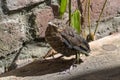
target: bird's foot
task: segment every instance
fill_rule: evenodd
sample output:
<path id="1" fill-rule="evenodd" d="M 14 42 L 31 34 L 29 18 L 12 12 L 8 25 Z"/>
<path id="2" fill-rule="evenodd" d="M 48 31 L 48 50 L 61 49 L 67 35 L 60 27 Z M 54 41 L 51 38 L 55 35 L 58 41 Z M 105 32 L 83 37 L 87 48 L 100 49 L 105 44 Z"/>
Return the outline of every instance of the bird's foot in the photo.
<path id="1" fill-rule="evenodd" d="M 80 58 L 79 63 L 78 62 L 77 60 L 74 61 L 72 65 L 71 65 L 69 69 L 66 70 L 59 73 L 60 74 L 64 75 L 65 74 L 70 74 L 71 76 L 72 72 L 71 74 L 71 70 L 74 70 L 78 65 L 79 64 L 82 62 L 83 62 Z"/>
<path id="2" fill-rule="evenodd" d="M 71 69 L 69 69 L 61 72 L 59 72 L 60 75 L 69 74 L 71 75 L 71 71 L 70 73 Z"/>
<path id="3" fill-rule="evenodd" d="M 76 65 L 82 63 L 84 61 L 81 59 L 76 59 L 73 64 L 74 65 Z"/>

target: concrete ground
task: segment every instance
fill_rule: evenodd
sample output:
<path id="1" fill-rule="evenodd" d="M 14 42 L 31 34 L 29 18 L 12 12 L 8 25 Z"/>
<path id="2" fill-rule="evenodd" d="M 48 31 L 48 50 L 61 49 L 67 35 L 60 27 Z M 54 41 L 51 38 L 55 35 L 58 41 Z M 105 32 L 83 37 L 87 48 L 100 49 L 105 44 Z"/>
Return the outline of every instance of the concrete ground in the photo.
<path id="1" fill-rule="evenodd" d="M 58 58 L 54 60 L 48 59 L 50 60 L 43 60 L 45 61 L 37 60 L 32 62 L 18 69 L 5 73 L 0 75 L 0 80 L 120 80 L 120 33 L 118 33 L 110 36 L 108 36 L 104 38 L 94 41 L 90 43 L 91 51 L 91 55 L 88 57 L 82 56 L 82 60 L 85 61 L 76 66 L 78 67 L 72 68 L 71 66 L 73 62 L 73 60 L 68 60 L 58 59 Z"/>

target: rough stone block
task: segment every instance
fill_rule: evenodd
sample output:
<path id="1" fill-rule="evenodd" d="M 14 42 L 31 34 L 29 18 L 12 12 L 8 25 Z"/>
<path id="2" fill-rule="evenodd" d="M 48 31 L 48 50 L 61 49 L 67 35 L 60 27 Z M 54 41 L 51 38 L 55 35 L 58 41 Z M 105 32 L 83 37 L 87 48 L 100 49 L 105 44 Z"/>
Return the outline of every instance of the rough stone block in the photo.
<path id="1" fill-rule="evenodd" d="M 12 21 L 11 19 L 10 21 L 6 21 L 0 22 L 0 57 L 3 56 L 5 57 L 6 55 L 11 53 L 12 52 L 17 50 L 22 46 L 22 42 L 25 38 L 25 34 L 23 29 L 23 25 L 22 27 L 21 24 L 18 22 L 14 20 Z"/>
<path id="2" fill-rule="evenodd" d="M 35 22 L 38 30 L 37 32 L 37 36 L 40 37 L 44 37 L 45 35 L 45 31 L 48 25 L 48 22 L 54 18 L 54 14 L 53 13 L 52 8 L 48 7 L 47 8 L 41 9 L 33 14 L 37 15 L 36 16 Z"/>
<path id="3" fill-rule="evenodd" d="M 116 15 L 117 15 L 118 10 L 120 10 L 119 6 L 120 2 L 120 0 L 113 0 L 115 1 L 111 0 L 108 0 L 104 10 L 104 12 L 102 16 L 102 18 L 104 18 L 111 17 L 112 15 L 112 17 Z M 94 19 L 98 19 L 98 17 L 100 13 L 102 8 L 105 1 L 106 0 L 92 0 L 91 5 L 91 11 L 92 17 L 90 18 Z"/>
<path id="4" fill-rule="evenodd" d="M 119 4 L 120 4 L 120 0 L 108 0 L 103 13 L 102 15 L 102 19 L 113 17 L 115 16 L 119 13 L 120 9 Z M 96 22 L 94 21 L 98 20 L 98 18 L 102 8 L 105 1 L 106 0 L 91 0 L 90 10 L 91 18 L 91 22 Z M 84 0 L 72 0 L 72 10 L 77 9 L 78 6 L 81 7 L 82 7 L 83 13 L 84 15 L 85 13 L 85 7 L 86 1 Z M 80 1 L 80 4 L 79 5 L 77 5 L 77 1 Z M 86 17 L 84 21 L 87 23 L 87 16 Z M 81 4 L 82 4 L 82 6 L 80 5 Z M 87 13 L 85 14 L 87 15 Z"/>
<path id="5" fill-rule="evenodd" d="M 37 3 L 45 1 L 43 0 L 6 0 L 7 6 L 9 10 L 16 10 L 20 8 L 27 7 L 27 6 Z"/>

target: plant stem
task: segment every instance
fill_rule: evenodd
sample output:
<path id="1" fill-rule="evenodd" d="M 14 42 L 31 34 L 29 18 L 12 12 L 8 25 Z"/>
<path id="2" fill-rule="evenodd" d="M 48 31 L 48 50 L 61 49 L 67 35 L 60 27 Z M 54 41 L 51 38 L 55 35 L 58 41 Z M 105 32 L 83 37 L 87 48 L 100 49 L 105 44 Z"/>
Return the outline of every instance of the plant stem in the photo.
<path id="1" fill-rule="evenodd" d="M 71 24 L 71 0 L 69 0 L 69 27 Z"/>
<path id="2" fill-rule="evenodd" d="M 87 11 L 87 0 L 83 0 L 84 3 L 85 1 L 84 5 L 85 3 L 84 9 L 85 9 L 83 13 L 83 19 L 85 19 L 87 15 L 86 13 Z M 83 22 L 83 24 L 82 35 L 85 39 L 86 37 L 86 30 L 85 32 L 86 28 L 86 21 Z"/>
<path id="3" fill-rule="evenodd" d="M 89 34 L 91 33 L 91 29 L 90 16 L 90 2 L 92 1 L 88 0 L 88 24 L 89 30 Z"/>
<path id="4" fill-rule="evenodd" d="M 103 7 L 98 19 L 96 26 L 94 33 L 94 35 L 95 35 L 98 28 L 99 22 L 103 13 L 103 11 L 107 2 L 107 0 L 105 0 Z"/>
<path id="5" fill-rule="evenodd" d="M 84 15 L 84 19 L 86 17 L 87 7 L 87 0 L 85 0 L 85 8 Z"/>

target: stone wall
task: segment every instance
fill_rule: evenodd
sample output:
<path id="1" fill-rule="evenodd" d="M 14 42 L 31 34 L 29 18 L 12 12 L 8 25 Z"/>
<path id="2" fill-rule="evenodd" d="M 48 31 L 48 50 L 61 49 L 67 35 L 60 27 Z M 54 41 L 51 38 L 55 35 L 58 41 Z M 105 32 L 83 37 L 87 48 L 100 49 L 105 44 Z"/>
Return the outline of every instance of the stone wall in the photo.
<path id="1" fill-rule="evenodd" d="M 0 0 L 0 73 L 4 72 L 4 68 L 9 65 L 16 54 L 14 53 L 20 52 L 18 51 L 22 48 L 19 59 L 23 59 L 36 57 L 40 57 L 44 55 L 49 49 L 50 48 L 44 46 L 48 45 L 41 42 L 45 35 L 44 33 L 46 29 L 47 25 L 48 22 L 53 19 L 58 15 L 58 10 L 59 6 L 57 4 L 57 0 Z M 107 36 L 108 35 L 113 32 L 120 31 L 120 10 L 119 3 L 120 5 L 120 0 L 108 0 L 107 5 L 104 12 L 102 16 L 102 20 L 98 32 L 99 37 Z M 91 22 L 93 26 L 92 28 L 94 29 L 95 24 L 101 9 L 104 2 L 104 0 L 91 0 Z M 84 10 L 85 0 L 72 0 L 72 8 L 73 12 L 76 8 L 80 8 L 78 9 L 82 10 L 82 14 L 84 14 L 85 8 Z M 87 19 L 85 16 L 84 21 L 87 25 Z M 79 4 L 76 3 L 78 2 Z"/>

